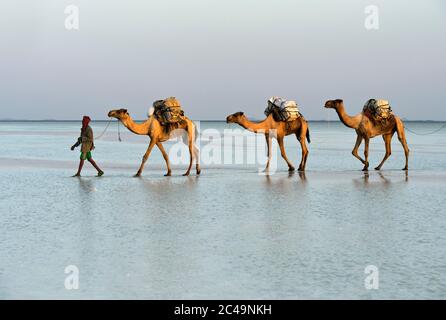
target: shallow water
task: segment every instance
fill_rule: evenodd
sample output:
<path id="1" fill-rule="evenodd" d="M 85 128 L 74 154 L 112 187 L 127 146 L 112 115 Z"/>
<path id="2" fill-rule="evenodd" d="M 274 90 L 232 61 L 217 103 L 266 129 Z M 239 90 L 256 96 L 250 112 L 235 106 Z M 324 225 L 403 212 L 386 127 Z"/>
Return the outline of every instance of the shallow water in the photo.
<path id="1" fill-rule="evenodd" d="M 270 298 L 340 298 L 369 299 L 446 298 L 446 219 L 444 215 L 446 184 L 446 129 L 427 137 L 406 133 L 411 151 L 409 173 L 400 171 L 404 164 L 402 149 L 395 137 L 391 157 L 380 172 L 363 173 L 359 162 L 350 155 L 355 139 L 354 132 L 338 123 L 310 123 L 312 140 L 306 174 L 288 174 L 283 160 L 277 157 L 278 171 L 269 176 L 257 174 L 263 163 L 204 163 L 202 176 L 181 177 L 186 165 L 175 164 L 172 177 L 162 177 L 166 169 L 158 149 L 153 152 L 142 178 L 132 178 L 147 147 L 147 137 L 133 135 L 121 129 L 123 143 L 117 141 L 117 125 L 113 122 L 102 140 L 97 141 L 94 156 L 107 174 L 97 179 L 87 163 L 83 178 L 70 178 L 77 166 L 78 152 L 71 152 L 68 147 L 75 142 L 79 124 L 67 122 L 0 123 L 0 211 L 0 298 L 180 298 L 241 298 L 245 299 Z M 223 154 L 232 148 L 235 157 L 246 150 L 254 154 L 257 147 L 247 140 L 252 134 L 242 131 L 229 134 L 244 138 L 232 146 L 223 145 Z M 364 267 L 375 264 L 379 270 L 379 290 L 366 290 Z M 79 290 L 66 290 L 64 268 L 73 264 L 79 268 Z M 382 139 L 376 137 L 371 145 L 370 158 L 372 167 L 380 162 L 384 151 Z M 301 153 L 294 136 L 286 140 L 288 156 L 297 167 Z M 442 123 L 407 123 L 408 127 L 422 134 L 440 127 Z M 201 132 L 212 127 L 222 133 L 224 129 L 239 127 L 216 122 L 201 122 Z M 200 147 L 204 152 L 209 144 L 224 145 L 223 139 L 208 139 L 204 135 Z M 103 131 L 106 123 L 92 123 L 97 136 Z M 171 150 L 175 143 L 167 143 Z"/>

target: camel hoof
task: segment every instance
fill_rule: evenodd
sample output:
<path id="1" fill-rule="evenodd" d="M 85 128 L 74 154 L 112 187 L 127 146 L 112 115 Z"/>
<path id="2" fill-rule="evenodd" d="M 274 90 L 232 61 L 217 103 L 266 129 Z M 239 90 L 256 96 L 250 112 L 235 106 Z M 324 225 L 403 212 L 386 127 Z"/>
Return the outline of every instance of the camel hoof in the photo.
<path id="1" fill-rule="evenodd" d="M 295 170 L 295 168 L 293 167 L 289 167 L 288 171 L 290 172 L 294 172 Z M 299 168 L 299 170 L 300 170 L 300 169 Z"/>
<path id="2" fill-rule="evenodd" d="M 165 176 L 171 176 L 171 172 L 169 172 L 164 175 Z"/>
<path id="3" fill-rule="evenodd" d="M 378 171 L 382 168 L 379 167 L 374 168 L 374 169 Z"/>
<path id="4" fill-rule="evenodd" d="M 136 173 L 133 177 L 139 177 L 142 175 L 140 173 Z"/>
<path id="5" fill-rule="evenodd" d="M 408 171 L 408 167 L 405 167 L 401 170 L 404 171 Z"/>
<path id="6" fill-rule="evenodd" d="M 200 169 L 196 171 L 196 174 L 199 175 L 201 174 L 201 170 Z"/>
<path id="7" fill-rule="evenodd" d="M 189 176 L 190 172 L 187 172 L 182 175 L 184 176 Z"/>
<path id="8" fill-rule="evenodd" d="M 366 161 L 364 168 L 363 167 L 362 171 L 368 171 L 369 165 L 368 161 L 367 163 Z"/>

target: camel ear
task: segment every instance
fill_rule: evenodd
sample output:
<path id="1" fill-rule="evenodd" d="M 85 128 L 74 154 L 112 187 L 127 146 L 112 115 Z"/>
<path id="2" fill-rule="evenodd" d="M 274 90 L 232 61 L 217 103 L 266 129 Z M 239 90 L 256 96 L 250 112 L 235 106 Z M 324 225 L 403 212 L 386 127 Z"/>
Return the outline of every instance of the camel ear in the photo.
<path id="1" fill-rule="evenodd" d="M 339 103 L 343 103 L 343 100 L 341 99 L 337 99 L 338 104 Z"/>
<path id="2" fill-rule="evenodd" d="M 123 114 L 124 113 L 127 113 L 127 109 L 122 109 Z"/>

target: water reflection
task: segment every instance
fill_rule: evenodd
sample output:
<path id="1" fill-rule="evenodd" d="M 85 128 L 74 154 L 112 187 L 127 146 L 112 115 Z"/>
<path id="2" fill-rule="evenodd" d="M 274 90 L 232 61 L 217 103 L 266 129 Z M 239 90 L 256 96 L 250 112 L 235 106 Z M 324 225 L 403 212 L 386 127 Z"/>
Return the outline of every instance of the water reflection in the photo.
<path id="1" fill-rule="evenodd" d="M 270 175 L 264 175 L 265 179 L 265 185 L 268 187 L 278 187 L 282 190 L 288 188 L 292 185 L 295 185 L 296 179 L 295 181 L 295 176 L 299 177 L 300 178 L 296 180 L 303 186 L 306 186 L 307 180 L 305 172 L 288 172 L 286 176 L 278 174 Z"/>
<path id="2" fill-rule="evenodd" d="M 96 184 L 96 179 L 89 178 L 75 177 L 78 181 L 79 199 L 79 211 L 82 216 L 78 221 L 79 223 L 79 239 L 78 246 L 76 246 L 70 254 L 77 257 L 79 263 L 85 265 L 91 262 L 88 258 L 90 252 L 97 250 L 98 246 L 97 241 L 95 241 L 95 227 L 94 229 L 95 214 L 98 210 L 95 200 L 95 194 L 97 191 L 95 184 Z M 73 224 L 70 228 L 74 228 Z"/>
<path id="3" fill-rule="evenodd" d="M 79 191 L 80 197 L 80 209 L 89 212 L 93 209 L 92 204 L 93 196 L 92 198 L 93 193 L 97 191 L 95 184 L 93 179 L 87 179 L 80 177 L 76 177 L 74 178 L 78 180 Z"/>
<path id="4" fill-rule="evenodd" d="M 399 179 L 400 176 L 396 177 L 390 173 L 385 173 L 378 171 L 375 173 L 367 172 L 363 172 L 362 177 L 358 178 L 354 178 L 353 181 L 357 187 L 362 185 L 369 186 L 374 186 L 372 185 L 387 187 L 396 182 L 402 182 L 400 181 L 408 182 L 409 180 L 408 172 L 406 170 L 404 173 L 404 179 L 402 180 Z M 374 177 L 378 177 L 378 179 L 374 179 Z"/>
<path id="5" fill-rule="evenodd" d="M 156 194 L 165 195 L 169 191 L 176 191 L 179 189 L 184 193 L 184 187 L 190 190 L 196 187 L 199 180 L 199 176 L 189 176 L 187 177 L 166 177 L 154 179 L 148 178 L 149 179 L 139 178 L 140 183 L 143 185 L 146 190 L 152 192 Z"/>

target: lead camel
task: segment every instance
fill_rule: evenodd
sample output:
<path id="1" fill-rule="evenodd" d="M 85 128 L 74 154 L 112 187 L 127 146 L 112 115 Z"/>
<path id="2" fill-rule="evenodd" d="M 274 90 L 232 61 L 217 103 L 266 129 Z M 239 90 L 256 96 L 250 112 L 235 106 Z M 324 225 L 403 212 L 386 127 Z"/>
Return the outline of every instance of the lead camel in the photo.
<path id="1" fill-rule="evenodd" d="M 189 176 L 194 159 L 196 162 L 196 172 L 198 176 L 201 171 L 199 161 L 199 152 L 194 143 L 197 136 L 195 124 L 190 119 L 186 117 L 181 121 L 167 128 L 156 119 L 155 115 L 151 115 L 145 122 L 137 123 L 133 120 L 126 109 L 121 109 L 117 110 L 111 110 L 108 114 L 108 116 L 118 119 L 127 129 L 136 134 L 141 135 L 146 135 L 150 137 L 150 142 L 147 150 L 143 157 L 140 167 L 135 176 L 137 177 L 141 176 L 145 164 L 155 144 L 158 147 L 162 154 L 167 166 L 167 172 L 165 176 L 171 176 L 171 169 L 168 156 L 162 144 L 164 142 L 175 136 L 178 131 L 175 129 L 184 129 L 183 141 L 187 142 L 189 148 L 190 160 L 188 168 L 184 176 Z"/>

